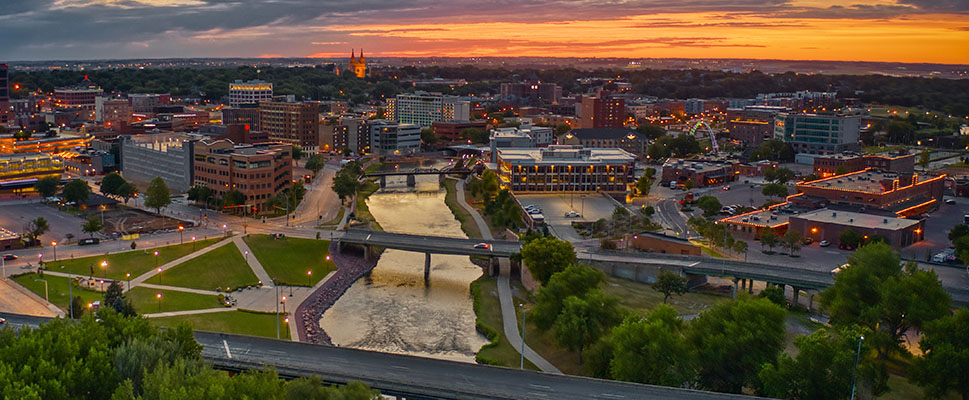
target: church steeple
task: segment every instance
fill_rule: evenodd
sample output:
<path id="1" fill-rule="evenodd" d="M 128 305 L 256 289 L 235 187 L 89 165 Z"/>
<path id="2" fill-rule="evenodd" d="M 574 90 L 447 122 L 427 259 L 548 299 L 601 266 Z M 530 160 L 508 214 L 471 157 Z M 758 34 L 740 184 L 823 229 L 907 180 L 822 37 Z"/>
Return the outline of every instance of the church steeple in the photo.
<path id="1" fill-rule="evenodd" d="M 351 56 L 350 61 L 351 65 L 355 63 L 356 61 L 355 56 L 354 49 L 351 49 Z"/>
<path id="2" fill-rule="evenodd" d="M 365 61 L 363 49 L 361 47 L 361 54 L 359 60 L 362 63 L 366 62 Z"/>

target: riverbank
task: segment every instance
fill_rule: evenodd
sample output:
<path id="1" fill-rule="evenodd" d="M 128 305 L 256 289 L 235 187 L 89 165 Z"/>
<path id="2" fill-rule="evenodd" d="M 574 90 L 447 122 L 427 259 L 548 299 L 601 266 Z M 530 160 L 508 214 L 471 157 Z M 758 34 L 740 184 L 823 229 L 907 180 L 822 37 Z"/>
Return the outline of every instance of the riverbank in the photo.
<path id="1" fill-rule="evenodd" d="M 298 319 L 297 331 L 300 342 L 332 345 L 330 337 L 322 328 L 319 322 L 324 312 L 330 308 L 346 291 L 355 281 L 369 272 L 377 265 L 376 256 L 373 261 L 365 260 L 363 256 L 358 256 L 339 252 L 334 241 L 329 248 L 329 252 L 332 262 L 337 266 L 337 270 L 324 282 L 304 301 L 298 306 L 295 314 Z"/>
<path id="2" fill-rule="evenodd" d="M 482 238 L 482 234 L 470 213 L 461 206 L 457 198 L 457 191 L 456 187 L 457 181 L 453 179 L 445 178 L 443 184 L 446 190 L 445 202 L 448 206 L 454 216 L 461 224 L 462 229 L 469 238 Z"/>

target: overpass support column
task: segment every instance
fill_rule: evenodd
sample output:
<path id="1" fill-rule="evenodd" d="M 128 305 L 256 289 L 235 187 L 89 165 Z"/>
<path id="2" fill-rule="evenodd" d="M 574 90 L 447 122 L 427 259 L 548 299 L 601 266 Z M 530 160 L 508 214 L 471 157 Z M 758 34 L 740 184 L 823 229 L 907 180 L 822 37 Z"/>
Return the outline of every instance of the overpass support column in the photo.
<path id="1" fill-rule="evenodd" d="M 793 294 L 793 305 L 796 306 L 798 305 L 800 288 L 795 286 L 792 286 Z"/>
<path id="2" fill-rule="evenodd" d="M 416 186 L 416 176 L 414 175 L 407 175 L 406 182 L 408 187 L 412 187 Z"/>
<path id="3" fill-rule="evenodd" d="M 752 294 L 753 292 L 753 283 L 754 281 L 752 279 L 748 279 L 748 285 L 747 289 L 749 294 Z"/>
<path id="4" fill-rule="evenodd" d="M 740 285 L 739 284 L 740 290 L 746 290 L 746 279 L 739 279 Z M 736 282 L 736 279 L 735 280 Z"/>
<path id="5" fill-rule="evenodd" d="M 386 176 L 381 176 L 379 180 L 379 184 L 380 188 L 384 188 L 386 185 Z"/>
<path id="6" fill-rule="evenodd" d="M 430 271 L 431 263 L 431 253 L 427 252 L 425 255 L 424 276 L 424 280 L 427 281 L 429 280 Z"/>
<path id="7" fill-rule="evenodd" d="M 810 294 L 809 292 L 808 305 L 807 309 L 809 313 L 813 312 L 813 300 L 815 295 L 814 292 L 811 292 Z"/>
<path id="8" fill-rule="evenodd" d="M 737 295 L 739 278 L 734 278 L 733 281 L 734 285 L 733 292 L 733 299 L 736 299 Z"/>
<path id="9" fill-rule="evenodd" d="M 372 257 L 371 252 L 371 246 L 365 244 L 364 247 L 364 260 L 369 261 L 371 261 Z"/>

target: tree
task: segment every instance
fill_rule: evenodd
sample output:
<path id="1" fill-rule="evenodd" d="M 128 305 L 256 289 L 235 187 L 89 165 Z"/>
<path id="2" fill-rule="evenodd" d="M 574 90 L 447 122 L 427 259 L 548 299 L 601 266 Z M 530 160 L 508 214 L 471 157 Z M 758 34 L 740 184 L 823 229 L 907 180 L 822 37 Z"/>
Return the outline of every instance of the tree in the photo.
<path id="1" fill-rule="evenodd" d="M 45 177 L 38 180 L 34 185 L 35 190 L 37 190 L 40 195 L 46 199 L 53 196 L 57 193 L 60 181 L 57 177 Z"/>
<path id="2" fill-rule="evenodd" d="M 795 156 L 795 152 L 790 144 L 775 138 L 763 142 L 758 149 L 751 153 L 750 157 L 751 161 L 761 160 L 782 161 L 793 161 Z"/>
<path id="3" fill-rule="evenodd" d="M 787 305 L 784 290 L 782 287 L 776 286 L 769 286 L 763 290 L 759 293 L 757 297 L 764 298 L 779 306 L 784 307 Z"/>
<path id="4" fill-rule="evenodd" d="M 35 244 L 40 236 L 49 231 L 50 227 L 46 219 L 42 217 L 38 217 L 29 222 L 22 236 L 24 242 L 29 245 Z"/>
<path id="5" fill-rule="evenodd" d="M 924 388 L 926 396 L 932 398 L 940 398 L 946 396 L 949 392 L 954 391 L 964 399 L 969 398 L 969 349 L 966 345 L 966 338 L 969 338 L 969 310 L 963 308 L 956 310 L 954 314 L 929 323 L 926 327 L 919 346 L 923 352 L 923 356 L 914 359 L 909 380 Z"/>
<path id="6" fill-rule="evenodd" d="M 668 298 L 674 294 L 679 295 L 686 293 L 687 289 L 687 283 L 686 278 L 682 277 L 675 273 L 670 271 L 664 270 L 657 275 L 657 280 L 650 286 L 655 290 L 664 294 L 663 304 L 667 304 Z"/>
<path id="7" fill-rule="evenodd" d="M 571 264 L 563 271 L 553 274 L 549 282 L 545 285 L 539 288 L 535 295 L 536 301 L 533 309 L 529 317 L 540 329 L 547 330 L 551 328 L 561 311 L 565 298 L 572 296 L 585 297 L 586 293 L 600 285 L 604 278 L 603 272 L 577 264 Z"/>
<path id="8" fill-rule="evenodd" d="M 854 230 L 849 228 L 842 231 L 839 237 L 839 245 L 853 249 L 859 247 L 863 240 L 863 236 Z"/>
<path id="9" fill-rule="evenodd" d="M 425 149 L 431 147 L 439 141 L 439 138 L 433 130 L 429 128 L 422 129 L 420 134 L 421 138 L 421 142 L 425 145 Z"/>
<path id="10" fill-rule="evenodd" d="M 79 179 L 75 179 L 67 183 L 61 191 L 65 201 L 74 203 L 79 205 L 87 201 L 91 192 L 90 188 L 87 183 Z"/>
<path id="11" fill-rule="evenodd" d="M 918 165 L 922 167 L 922 168 L 926 168 L 929 166 L 931 159 L 931 150 L 927 149 L 925 149 L 920 152 L 919 158 Z"/>
<path id="12" fill-rule="evenodd" d="M 322 155 L 318 154 L 314 154 L 309 156 L 304 167 L 310 170 L 314 173 L 314 175 L 318 174 L 321 169 L 325 166 L 325 161 Z"/>
<path id="13" fill-rule="evenodd" d="M 112 172 L 104 177 L 101 182 L 100 189 L 101 193 L 107 196 L 118 195 L 118 192 L 122 185 L 127 183 L 125 179 L 120 175 L 116 172 Z"/>
<path id="14" fill-rule="evenodd" d="M 91 216 L 82 226 L 82 231 L 89 234 L 93 237 L 93 234 L 102 230 L 103 229 L 103 225 L 99 219 L 95 216 Z"/>
<path id="15" fill-rule="evenodd" d="M 341 170 L 333 179 L 332 189 L 342 200 L 355 194 L 359 186 L 359 182 L 357 177 L 355 174 Z"/>
<path id="16" fill-rule="evenodd" d="M 618 299 L 604 294 L 599 289 L 592 289 L 582 298 L 575 296 L 569 296 L 564 301 L 560 312 L 553 326 L 553 337 L 558 344 L 572 351 L 577 351 L 579 364 L 583 364 L 582 353 L 584 348 L 594 343 L 622 318 L 618 305 Z"/>
<path id="17" fill-rule="evenodd" d="M 910 123 L 903 121 L 894 120 L 886 127 L 886 136 L 889 142 L 890 143 L 912 145 L 915 140 L 915 127 Z"/>
<path id="18" fill-rule="evenodd" d="M 521 252 L 523 259 L 532 275 L 536 279 L 544 285 L 548 283 L 553 274 L 563 270 L 576 261 L 576 256 L 572 244 L 549 236 L 540 238 L 532 241 L 524 245 Z"/>
<path id="19" fill-rule="evenodd" d="M 784 197 L 788 195 L 788 190 L 787 186 L 782 184 L 776 183 L 769 183 L 762 188 L 762 193 L 763 195 L 771 198 L 776 197 Z"/>
<path id="20" fill-rule="evenodd" d="M 696 186 L 695 182 L 691 179 L 688 179 L 685 183 L 684 185 L 687 190 L 690 190 L 696 187 Z"/>
<path id="21" fill-rule="evenodd" d="M 640 212 L 643 216 L 648 217 L 650 217 L 655 214 L 655 208 L 652 206 L 642 206 L 644 207 L 640 208 Z"/>
<path id="22" fill-rule="evenodd" d="M 969 225 L 963 224 L 957 224 L 951 228 L 948 234 L 948 238 L 952 243 L 956 242 L 960 238 L 965 236 L 969 236 Z"/>
<path id="23" fill-rule="evenodd" d="M 775 183 L 784 184 L 794 178 L 794 173 L 790 169 L 782 167 L 774 167 L 769 169 L 764 172 L 764 178 L 769 181 Z"/>
<path id="24" fill-rule="evenodd" d="M 145 207 L 156 209 L 156 213 L 161 214 L 160 210 L 171 203 L 170 191 L 164 181 L 161 177 L 154 177 L 149 183 L 146 193 L 146 198 L 144 202 Z"/>
<path id="25" fill-rule="evenodd" d="M 103 300 L 103 304 L 108 305 L 113 305 L 115 301 L 119 299 L 124 300 L 123 285 L 118 281 L 112 281 L 105 292 Z"/>
<path id="26" fill-rule="evenodd" d="M 637 180 L 636 185 L 637 194 L 640 196 L 646 196 L 650 191 L 651 187 L 653 183 L 653 180 L 651 175 L 644 174 Z"/>
<path id="27" fill-rule="evenodd" d="M 697 201 L 697 207 L 704 211 L 704 215 L 709 217 L 718 213 L 723 207 L 720 201 L 716 197 L 709 195 L 702 195 Z"/>
<path id="28" fill-rule="evenodd" d="M 299 146 L 293 145 L 292 148 L 292 157 L 294 161 L 302 159 L 304 155 L 304 153 L 301 147 Z"/>
<path id="29" fill-rule="evenodd" d="M 476 128 L 466 128 L 459 132 L 459 136 L 462 140 L 466 141 L 470 140 L 472 144 L 488 144 L 490 139 L 489 138 L 489 132 Z"/>
<path id="30" fill-rule="evenodd" d="M 241 192 L 237 190 L 230 190 L 223 195 L 222 202 L 224 207 L 233 207 L 238 206 L 245 205 L 245 195 Z"/>
<path id="31" fill-rule="evenodd" d="M 697 370 L 697 383 L 700 388 L 722 392 L 739 393 L 744 386 L 754 383 L 759 369 L 763 364 L 773 362 L 783 348 L 785 337 L 785 310 L 765 299 L 742 297 L 736 300 L 718 303 L 692 321 L 687 344 L 696 349 L 699 366 Z"/>
<path id="32" fill-rule="evenodd" d="M 777 245 L 778 239 L 777 234 L 772 230 L 774 229 L 766 228 L 760 231 L 760 239 L 762 246 L 767 246 L 773 253 L 773 248 Z"/>
<path id="33" fill-rule="evenodd" d="M 133 184 L 129 182 L 126 182 L 120 186 L 117 191 L 117 195 L 122 199 L 125 205 L 126 205 L 129 200 L 137 194 L 137 187 Z"/>
<path id="34" fill-rule="evenodd" d="M 746 262 L 746 258 L 748 249 L 748 244 L 746 241 L 740 240 L 736 240 L 738 241 L 735 241 L 732 247 L 734 252 L 743 254 Z"/>
<path id="35" fill-rule="evenodd" d="M 612 345 L 613 358 L 609 364 L 611 377 L 619 380 L 676 387 L 681 386 L 692 378 L 697 362 L 694 351 L 686 343 L 686 325 L 672 307 L 664 304 L 656 307 L 644 317 L 633 315 L 626 318 L 621 325 L 615 327 L 609 337 L 609 341 Z"/>
<path id="36" fill-rule="evenodd" d="M 71 302 L 70 306 L 73 311 L 73 319 L 79 319 L 83 316 L 86 306 L 83 300 L 80 296 L 74 296 Z M 75 283 L 71 279 L 70 284 L 72 285 Z M 68 315 L 70 318 L 71 314 L 69 311 Z"/>
<path id="37" fill-rule="evenodd" d="M 636 131 L 647 138 L 649 140 L 653 141 L 665 135 L 666 135 L 666 130 L 662 126 L 649 123 L 637 125 Z"/>
<path id="38" fill-rule="evenodd" d="M 797 357 L 793 358 L 786 354 L 781 354 L 777 362 L 764 364 L 758 374 L 757 394 L 773 397 L 798 400 L 815 399 L 843 399 L 850 391 L 855 370 L 854 365 L 858 341 L 857 335 L 850 331 L 846 334 L 827 328 L 822 328 L 809 335 L 796 337 L 795 341 L 798 351 Z"/>
<path id="39" fill-rule="evenodd" d="M 788 229 L 783 238 L 784 245 L 789 251 L 789 255 L 793 256 L 795 252 L 796 252 L 801 248 L 803 237 L 800 232 L 792 229 Z"/>

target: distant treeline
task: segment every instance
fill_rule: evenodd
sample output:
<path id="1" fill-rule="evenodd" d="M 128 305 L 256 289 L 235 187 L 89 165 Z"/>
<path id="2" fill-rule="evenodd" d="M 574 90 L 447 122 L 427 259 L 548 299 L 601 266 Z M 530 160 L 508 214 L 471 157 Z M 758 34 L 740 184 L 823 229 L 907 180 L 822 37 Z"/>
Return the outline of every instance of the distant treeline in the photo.
<path id="1" fill-rule="evenodd" d="M 969 115 L 969 80 L 958 80 L 923 78 L 901 78 L 878 75 L 813 75 L 790 73 L 769 75 L 758 72 L 741 73 L 701 70 L 580 70 L 572 68 L 546 69 L 481 69 L 470 65 L 454 67 L 409 67 L 374 69 L 368 79 L 356 79 L 349 74 L 335 75 L 333 65 L 298 68 L 268 67 L 255 68 L 249 67 L 198 69 L 128 69 L 89 71 L 16 72 L 11 75 L 11 84 L 20 84 L 22 89 L 13 91 L 14 97 L 25 97 L 29 91 L 39 88 L 50 93 L 55 87 L 77 84 L 86 76 L 106 90 L 129 93 L 148 92 L 169 92 L 177 96 L 197 96 L 215 101 L 227 95 L 229 82 L 236 80 L 263 79 L 273 83 L 275 94 L 295 94 L 297 98 L 322 100 L 345 99 L 358 104 L 417 89 L 405 82 L 410 79 L 449 78 L 464 78 L 471 84 L 453 88 L 443 85 L 423 89 L 463 95 L 498 92 L 501 82 L 535 79 L 561 84 L 564 94 L 583 93 L 589 88 L 609 83 L 600 81 L 580 82 L 578 78 L 597 77 L 608 78 L 619 77 L 632 84 L 632 92 L 664 98 L 751 98 L 760 93 L 809 91 L 837 91 L 841 98 L 859 98 L 865 102 L 923 108 L 962 116 Z"/>

